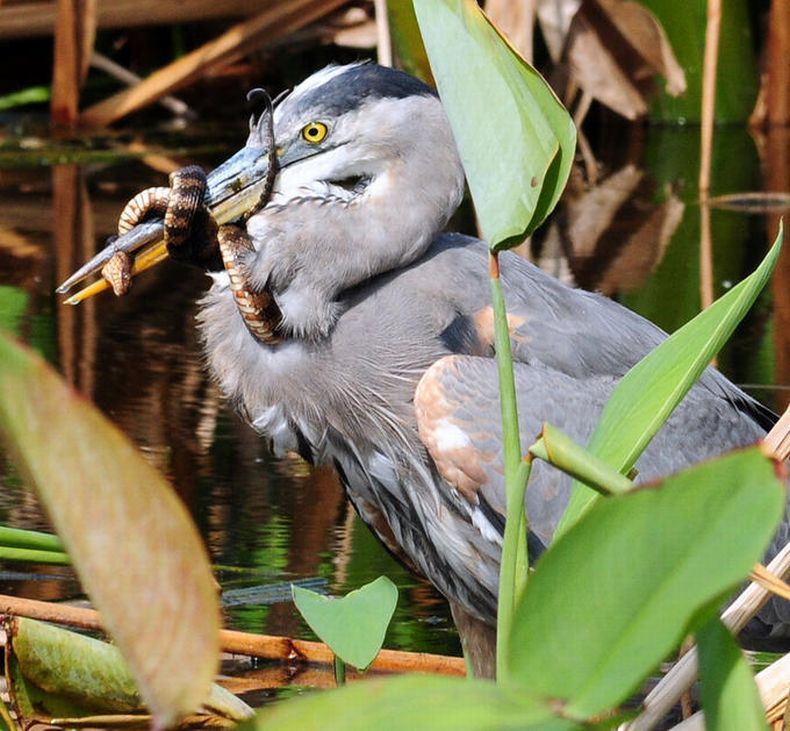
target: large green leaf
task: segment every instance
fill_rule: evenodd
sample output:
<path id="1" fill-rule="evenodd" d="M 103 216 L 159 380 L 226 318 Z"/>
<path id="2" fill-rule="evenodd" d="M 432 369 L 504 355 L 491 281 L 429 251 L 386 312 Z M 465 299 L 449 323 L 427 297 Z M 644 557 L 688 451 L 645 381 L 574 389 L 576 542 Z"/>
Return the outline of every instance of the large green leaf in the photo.
<path id="1" fill-rule="evenodd" d="M 293 586 L 293 598 L 298 609 L 309 625 L 322 641 L 329 645 L 333 652 L 345 662 L 360 669 L 365 669 L 372 663 L 382 646 L 388 626 L 396 607 L 398 595 L 397 587 L 387 577 L 383 576 L 340 598 L 328 597 L 304 588 Z"/>
<path id="2" fill-rule="evenodd" d="M 575 149 L 575 130 L 570 116 L 541 76 L 507 43 L 472 0 L 414 0 L 414 6 L 433 73 L 455 137 L 482 229 L 492 248 L 499 249 L 517 244 L 540 224 L 556 204 L 567 180 Z"/>
<path id="3" fill-rule="evenodd" d="M 783 231 L 781 225 L 775 243 L 757 270 L 668 338 L 630 370 L 618 385 L 607 402 L 587 449 L 624 474 L 631 469 L 644 449 L 691 387 L 749 309 L 769 279 L 781 251 Z M 557 530 L 557 538 L 566 531 L 599 496 L 580 483 L 575 483 L 569 504 Z"/>
<path id="4" fill-rule="evenodd" d="M 767 727 L 764 709 L 757 689 L 752 671 L 731 634 L 718 617 L 713 617 L 696 633 L 699 655 L 701 690 L 701 698 L 705 714 L 705 727 L 707 731 L 764 731 Z"/>
<path id="5" fill-rule="evenodd" d="M 27 482 L 35 488 L 71 558 L 83 584 L 102 615 L 103 622 L 125 656 L 146 704 L 163 727 L 181 715 L 195 710 L 205 699 L 218 662 L 219 609 L 205 548 L 180 500 L 157 470 L 147 463 L 123 434 L 69 387 L 38 357 L 0 336 L 0 437 Z"/>
<path id="6" fill-rule="evenodd" d="M 560 731 L 580 727 L 570 720 L 554 718 L 554 709 L 548 704 L 531 699 L 523 689 L 505 689 L 490 682 L 428 676 L 403 676 L 396 678 L 355 683 L 335 691 L 329 691 L 280 704 L 257 715 L 254 720 L 241 726 L 240 730 L 259 729 L 267 731 L 320 728 L 324 731 L 456 731 L 531 731 Z"/>
<path id="7" fill-rule="evenodd" d="M 559 699 L 569 716 L 585 718 L 604 712 L 622 702 L 686 634 L 695 615 L 742 580 L 762 554 L 783 512 L 786 491 L 774 474 L 774 465 L 755 448 L 729 454 L 670 477 L 659 487 L 646 487 L 599 501 L 576 525 L 550 547 L 531 576 L 517 611 L 510 642 L 509 666 L 513 680 L 539 696 Z"/>

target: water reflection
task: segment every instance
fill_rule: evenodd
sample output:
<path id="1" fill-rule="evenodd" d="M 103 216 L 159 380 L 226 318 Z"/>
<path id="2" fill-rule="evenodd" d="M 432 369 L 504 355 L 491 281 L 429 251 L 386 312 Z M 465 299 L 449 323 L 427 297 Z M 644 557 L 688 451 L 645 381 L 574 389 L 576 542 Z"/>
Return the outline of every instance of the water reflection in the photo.
<path id="1" fill-rule="evenodd" d="M 104 296 L 75 308 L 63 307 L 53 293 L 55 285 L 89 258 L 111 232 L 124 202 L 142 187 L 162 183 L 163 176 L 140 162 L 125 161 L 115 165 L 74 164 L 0 169 L 0 325 L 45 354 L 74 386 L 89 397 L 138 444 L 145 455 L 167 475 L 192 512 L 217 564 L 255 568 L 257 574 L 219 573 L 227 588 L 306 577 L 323 577 L 335 591 L 346 591 L 385 573 L 401 586 L 401 600 L 388 640 L 388 646 L 456 654 L 459 646 L 444 602 L 428 584 L 409 575 L 387 555 L 351 511 L 333 474 L 325 469 L 309 470 L 303 462 L 273 458 L 259 439 L 222 402 L 204 370 L 194 327 L 195 299 L 208 282 L 201 272 L 168 264 L 135 280 L 132 296 L 121 299 Z M 605 291 L 671 331 L 698 311 L 700 299 L 700 218 L 694 188 L 697 161 L 696 130 L 660 129 L 617 151 L 597 186 L 589 188 L 577 174 L 551 224 L 532 243 L 530 255 L 553 272 L 580 286 Z M 721 367 L 738 382 L 753 384 L 757 396 L 778 409 L 790 402 L 790 247 L 784 253 L 772 285 L 720 358 Z M 754 268 L 766 249 L 777 220 L 713 210 L 712 288 L 717 296 Z M 753 189 L 788 190 L 787 133 L 765 156 L 764 184 L 754 146 L 741 129 L 718 131 L 714 168 L 715 192 Z M 288 603 L 258 603 L 227 608 L 227 623 L 251 631 L 311 637 Z M 47 520 L 0 455 L 0 519 L 13 526 L 42 528 Z M 78 589 L 70 573 L 46 568 L 21 580 L 6 573 L 1 589 L 43 599 L 73 595 Z M 196 161 L 210 166 L 218 160 L 214 155 Z"/>

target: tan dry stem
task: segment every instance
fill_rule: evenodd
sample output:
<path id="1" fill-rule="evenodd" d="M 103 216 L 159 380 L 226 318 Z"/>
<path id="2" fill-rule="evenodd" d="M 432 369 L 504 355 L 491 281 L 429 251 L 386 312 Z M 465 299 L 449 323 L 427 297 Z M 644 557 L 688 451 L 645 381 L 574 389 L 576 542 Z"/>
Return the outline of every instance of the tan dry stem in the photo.
<path id="1" fill-rule="evenodd" d="M 311 663 L 333 663 L 334 653 L 323 643 L 298 640 L 285 637 L 262 635 L 230 630 L 220 630 L 220 646 L 224 652 L 272 660 L 289 661 L 300 660 Z M 84 629 L 103 630 L 100 614 L 92 609 L 4 595 L 0 595 L 0 613 L 28 617 Z M 463 658 L 383 649 L 370 667 L 374 670 L 393 672 L 415 672 L 462 676 L 467 674 Z"/>
<path id="2" fill-rule="evenodd" d="M 790 456 L 790 405 L 768 434 L 763 441 L 764 447 L 769 455 L 780 461 L 786 461 Z"/>
<path id="3" fill-rule="evenodd" d="M 755 678 L 760 696 L 766 711 L 766 719 L 770 725 L 782 719 L 787 706 L 788 688 L 788 678 L 790 678 L 790 654 L 787 654 L 757 674 Z M 705 731 L 704 714 L 701 710 L 674 727 L 671 731 Z"/>

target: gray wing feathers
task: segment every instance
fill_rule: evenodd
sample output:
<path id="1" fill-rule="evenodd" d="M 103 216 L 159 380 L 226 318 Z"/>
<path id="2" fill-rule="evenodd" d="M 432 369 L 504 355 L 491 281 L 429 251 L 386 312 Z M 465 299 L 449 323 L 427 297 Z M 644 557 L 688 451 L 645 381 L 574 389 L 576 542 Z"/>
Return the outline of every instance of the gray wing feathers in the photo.
<path id="1" fill-rule="evenodd" d="M 485 505 L 502 520 L 505 510 L 502 443 L 496 364 L 491 358 L 456 355 L 443 358 L 426 371 L 415 398 L 420 435 L 443 478 L 472 504 Z M 638 461 L 639 482 L 651 481 L 728 450 L 753 443 L 762 438 L 765 432 L 750 419 L 732 408 L 727 401 L 698 385 L 692 389 Z M 540 365 L 514 364 L 523 452 L 537 435 L 544 421 L 550 422 L 581 443 L 586 443 L 617 380 L 608 375 L 579 378 Z M 525 500 L 531 529 L 547 546 L 568 501 L 571 479 L 543 462 L 535 462 Z M 790 629 L 790 604 L 778 600 L 770 602 L 760 617 L 780 632 L 779 623 Z M 787 519 L 779 530 L 768 558 L 790 537 Z"/>
<path id="2" fill-rule="evenodd" d="M 523 337 L 514 339 L 514 358 L 525 363 L 541 363 L 560 372 L 581 378 L 593 376 L 622 376 L 644 356 L 666 338 L 666 333 L 644 318 L 601 295 L 569 288 L 518 257 L 512 256 L 503 268 L 509 313 L 521 316 L 525 321 L 518 332 Z M 770 411 L 739 389 L 716 370 L 708 367 L 699 380 L 699 386 L 726 401 L 764 428 L 769 428 L 776 418 Z"/>

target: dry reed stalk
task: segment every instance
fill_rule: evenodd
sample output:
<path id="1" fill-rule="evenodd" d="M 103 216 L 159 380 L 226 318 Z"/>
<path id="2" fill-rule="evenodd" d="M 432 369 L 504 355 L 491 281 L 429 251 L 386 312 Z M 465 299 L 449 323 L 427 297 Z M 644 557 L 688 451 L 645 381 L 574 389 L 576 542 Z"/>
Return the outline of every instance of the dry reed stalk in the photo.
<path id="1" fill-rule="evenodd" d="M 293 662 L 297 661 L 328 664 L 333 662 L 334 655 L 328 646 L 322 643 L 298 640 L 285 637 L 261 635 L 230 630 L 220 630 L 221 651 L 264 659 Z M 0 613 L 27 617 L 85 629 L 104 631 L 99 613 L 92 609 L 4 595 L 0 595 Z M 415 672 L 462 676 L 467 674 L 463 658 L 382 649 L 371 667 L 374 670 L 392 672 Z"/>
<path id="2" fill-rule="evenodd" d="M 57 0 L 57 22 L 55 32 L 51 108 L 51 119 L 53 126 L 70 128 L 77 124 L 80 88 L 87 73 L 96 30 L 96 0 Z"/>
<path id="3" fill-rule="evenodd" d="M 787 654 L 756 675 L 755 679 L 762 702 L 766 709 L 766 720 L 771 724 L 781 720 L 785 712 L 788 694 L 788 678 L 790 678 L 790 654 Z M 672 731 L 705 731 L 704 711 L 698 711 L 686 720 L 672 727 Z"/>
<path id="4" fill-rule="evenodd" d="M 702 200 L 706 199 L 710 186 L 710 180 L 712 153 L 713 128 L 715 116 L 716 82 L 721 15 L 721 0 L 708 0 L 705 46 L 703 66 L 703 77 L 701 123 L 701 156 L 699 180 L 699 189 Z"/>
<path id="5" fill-rule="evenodd" d="M 386 0 L 374 0 L 375 15 L 377 35 L 377 60 L 380 65 L 392 67 L 393 63 L 393 58 L 392 43 L 389 23 L 389 19 Z"/>
<path id="6" fill-rule="evenodd" d="M 775 595 L 790 601 L 790 586 L 779 577 L 773 574 L 760 564 L 756 564 L 750 574 L 750 580 L 760 585 Z"/>
<path id="7" fill-rule="evenodd" d="M 80 117 L 80 123 L 90 127 L 103 127 L 156 101 L 163 96 L 186 85 L 200 76 L 227 64 L 244 54 L 263 37 L 268 45 L 275 40 L 298 30 L 344 5 L 348 0 L 290 0 L 272 4 L 256 16 L 233 27 L 212 41 L 154 72 L 141 82 L 106 99 L 88 108 Z"/>
<path id="8" fill-rule="evenodd" d="M 790 0 L 772 0 L 770 13 L 767 45 L 766 82 L 766 90 L 767 120 L 769 125 L 781 126 L 790 124 L 790 46 Z"/>
<path id="9" fill-rule="evenodd" d="M 104 0 L 97 5 L 97 25 L 99 29 L 120 28 L 124 29 L 164 25 L 224 18 L 250 17 L 261 11 L 262 0 L 206 0 L 189 0 L 185 2 L 164 2 L 160 0 Z M 54 33 L 57 19 L 57 4 L 51 0 L 28 0 L 10 3 L 0 1 L 0 40 L 49 36 Z"/>
<path id="10" fill-rule="evenodd" d="M 764 439 L 763 444 L 769 455 L 782 462 L 790 459 L 790 405 L 788 407 L 775 425 Z"/>
<path id="11" fill-rule="evenodd" d="M 90 60 L 91 65 L 128 86 L 140 83 L 142 81 L 141 77 L 125 68 L 108 57 L 94 50 Z M 186 103 L 174 97 L 167 95 L 158 100 L 158 103 L 170 111 L 176 116 L 185 116 L 190 114 L 190 109 Z"/>

